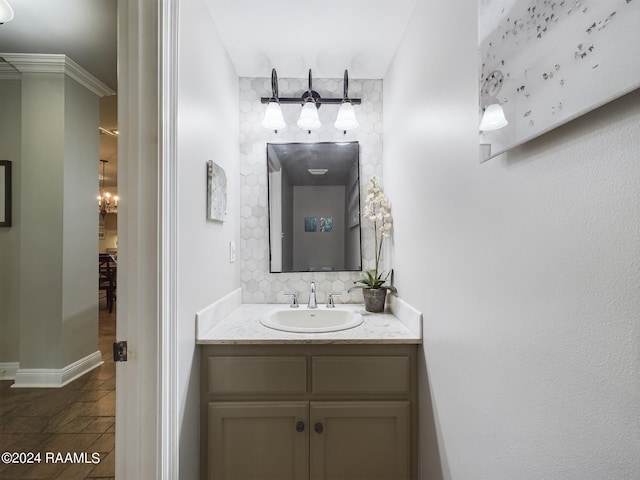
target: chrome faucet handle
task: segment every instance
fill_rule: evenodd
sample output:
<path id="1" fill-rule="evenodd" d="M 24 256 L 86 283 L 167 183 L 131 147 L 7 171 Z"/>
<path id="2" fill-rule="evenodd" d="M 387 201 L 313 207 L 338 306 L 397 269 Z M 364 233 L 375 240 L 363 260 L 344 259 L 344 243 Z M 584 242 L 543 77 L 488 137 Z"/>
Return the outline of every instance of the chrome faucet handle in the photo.
<path id="1" fill-rule="evenodd" d="M 299 306 L 297 295 L 297 292 L 284 292 L 285 297 L 286 296 L 290 296 L 291 298 L 290 304 L 290 308 L 298 308 Z"/>
<path id="2" fill-rule="evenodd" d="M 326 308 L 335 308 L 335 304 L 334 297 L 339 297 L 343 294 L 336 292 L 332 292 L 328 294 L 328 299 L 327 301 Z"/>

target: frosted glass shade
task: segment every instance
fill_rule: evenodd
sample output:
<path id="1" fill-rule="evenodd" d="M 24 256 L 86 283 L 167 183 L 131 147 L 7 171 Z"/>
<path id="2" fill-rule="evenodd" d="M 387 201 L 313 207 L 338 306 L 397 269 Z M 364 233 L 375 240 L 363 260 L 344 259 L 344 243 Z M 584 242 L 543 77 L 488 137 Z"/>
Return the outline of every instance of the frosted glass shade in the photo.
<path id="1" fill-rule="evenodd" d="M 14 17 L 14 12 L 11 6 L 7 0 L 0 0 L 0 23 L 5 23 L 11 21 Z"/>
<path id="2" fill-rule="evenodd" d="M 505 116 L 504 112 L 500 104 L 497 103 L 487 106 L 483 115 L 481 123 L 479 127 L 480 131 L 491 131 L 499 129 L 504 127 L 509 124 Z"/>
<path id="3" fill-rule="evenodd" d="M 283 117 L 282 111 L 280 105 L 277 101 L 269 101 L 266 109 L 264 118 L 261 124 L 264 128 L 276 131 L 284 129 L 286 127 L 286 123 Z"/>
<path id="4" fill-rule="evenodd" d="M 321 123 L 319 119 L 318 112 L 317 108 L 314 102 L 308 101 L 304 105 L 301 112 L 297 122 L 297 126 L 302 129 L 310 131 L 317 129 L 321 127 Z"/>
<path id="5" fill-rule="evenodd" d="M 348 102 L 343 102 L 340 107 L 334 126 L 339 130 L 346 131 L 357 128 L 360 125 L 356 117 L 354 108 L 352 103 Z"/>

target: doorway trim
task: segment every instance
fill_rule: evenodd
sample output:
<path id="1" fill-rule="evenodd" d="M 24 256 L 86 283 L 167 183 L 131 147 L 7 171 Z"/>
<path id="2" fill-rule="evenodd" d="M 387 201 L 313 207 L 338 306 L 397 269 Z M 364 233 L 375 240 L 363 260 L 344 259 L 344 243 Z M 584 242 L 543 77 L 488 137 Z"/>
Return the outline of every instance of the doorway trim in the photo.
<path id="1" fill-rule="evenodd" d="M 159 180 L 161 212 L 159 221 L 160 247 L 161 312 L 159 317 L 160 339 L 159 377 L 160 393 L 160 479 L 179 479 L 179 438 L 180 434 L 178 364 L 178 191 L 177 136 L 178 49 L 179 2 L 162 0 L 161 33 L 161 69 L 160 156 L 161 171 Z"/>
<path id="2" fill-rule="evenodd" d="M 128 362 L 116 364 L 116 478 L 178 479 L 179 463 L 179 406 L 177 374 L 178 355 L 177 338 L 177 197 L 176 125 L 178 1 L 118 0 L 118 89 L 119 161 L 118 182 L 122 199 L 119 205 L 119 284 L 116 340 L 128 340 Z"/>

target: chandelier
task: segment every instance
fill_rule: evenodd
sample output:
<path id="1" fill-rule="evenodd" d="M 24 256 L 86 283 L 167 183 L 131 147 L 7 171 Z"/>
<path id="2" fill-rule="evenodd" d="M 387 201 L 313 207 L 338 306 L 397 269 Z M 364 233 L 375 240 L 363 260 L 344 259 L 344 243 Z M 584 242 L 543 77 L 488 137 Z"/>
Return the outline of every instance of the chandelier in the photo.
<path id="1" fill-rule="evenodd" d="M 99 213 L 103 218 L 110 213 L 117 214 L 117 208 L 119 197 L 116 195 L 112 196 L 109 192 L 105 191 L 104 185 L 105 179 L 105 167 L 108 162 L 107 160 L 102 160 L 101 158 L 102 169 L 100 195 L 97 197 L 98 201 Z"/>

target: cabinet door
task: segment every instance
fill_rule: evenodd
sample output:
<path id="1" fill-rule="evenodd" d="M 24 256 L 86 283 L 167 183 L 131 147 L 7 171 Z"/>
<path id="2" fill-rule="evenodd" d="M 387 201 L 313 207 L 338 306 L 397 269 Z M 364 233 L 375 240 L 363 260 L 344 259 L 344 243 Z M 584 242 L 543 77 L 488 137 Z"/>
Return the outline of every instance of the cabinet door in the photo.
<path id="1" fill-rule="evenodd" d="M 210 480 L 293 480 L 308 479 L 309 473 L 308 455 L 309 437 L 307 421 L 308 415 L 308 402 L 210 402 L 208 407 L 209 415 L 208 471 Z"/>
<path id="2" fill-rule="evenodd" d="M 399 480 L 408 479 L 410 475 L 410 403 L 406 401 L 374 401 L 330 402 L 310 402 L 310 480 Z"/>

